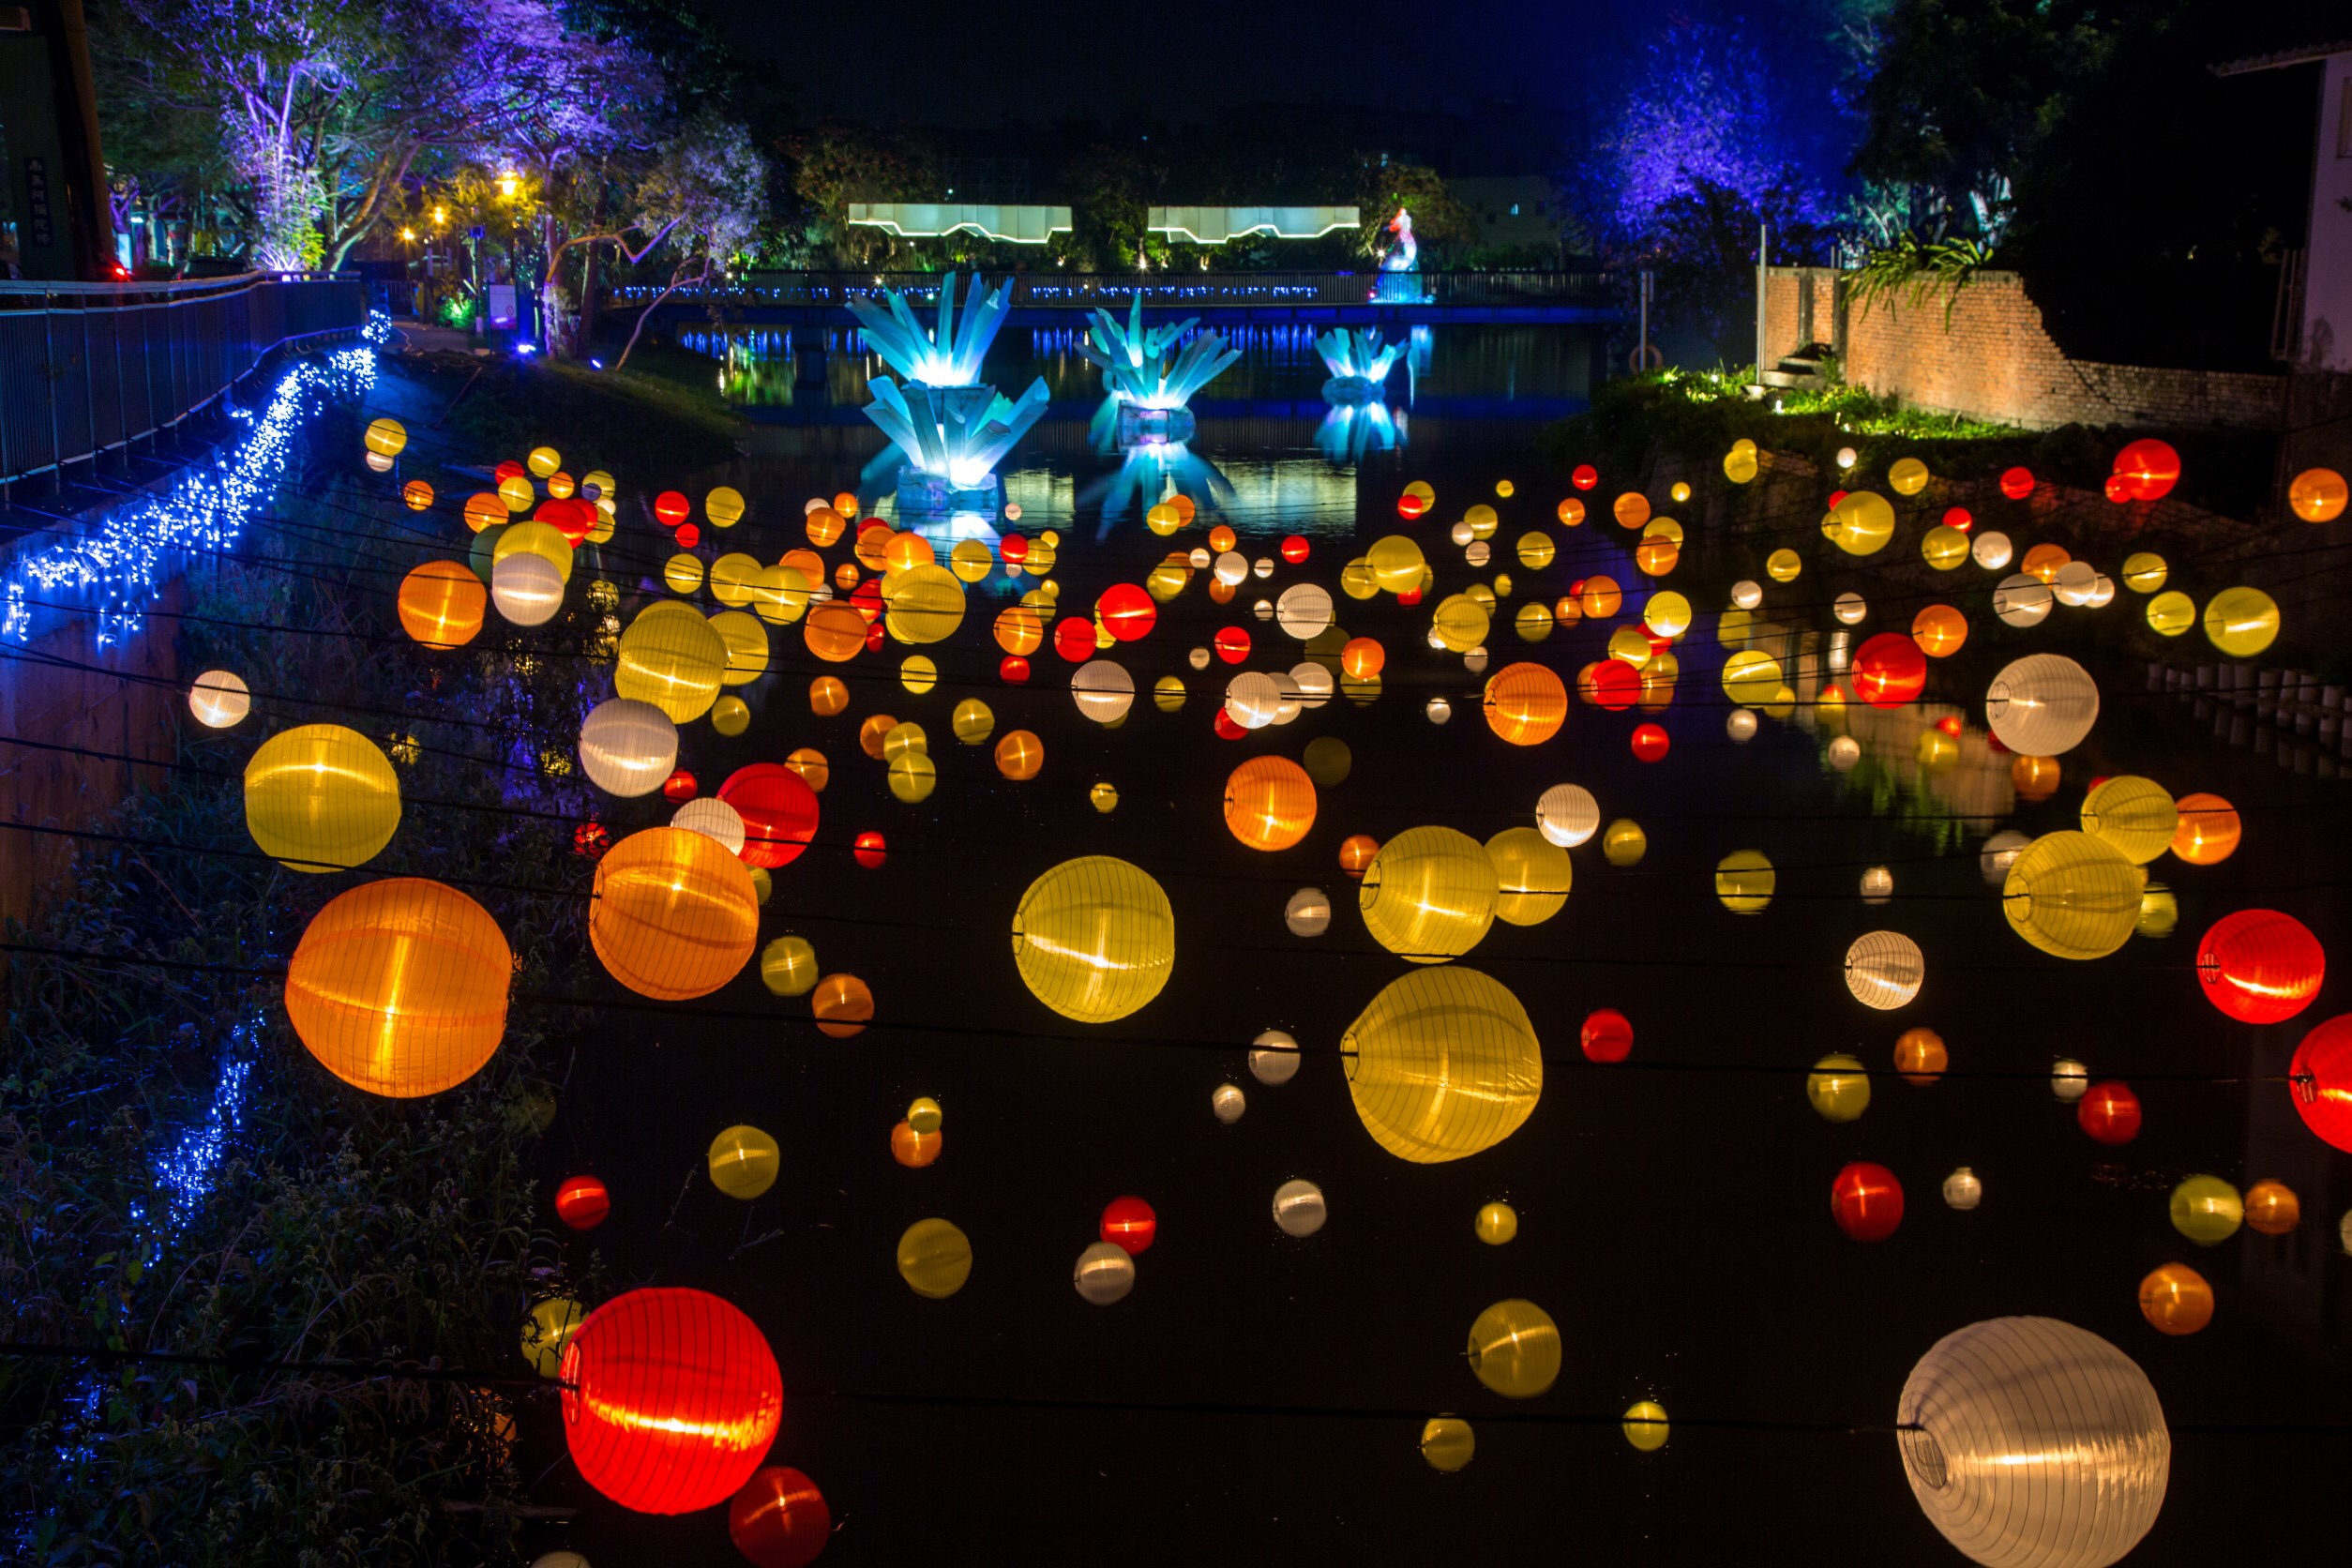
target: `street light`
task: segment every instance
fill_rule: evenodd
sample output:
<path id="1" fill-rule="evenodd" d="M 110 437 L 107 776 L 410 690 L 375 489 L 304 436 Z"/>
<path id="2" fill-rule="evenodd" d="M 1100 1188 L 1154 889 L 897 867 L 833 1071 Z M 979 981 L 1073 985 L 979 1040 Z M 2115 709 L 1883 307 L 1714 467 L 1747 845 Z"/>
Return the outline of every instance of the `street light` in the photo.
<path id="1" fill-rule="evenodd" d="M 502 198 L 511 199 L 516 193 L 518 183 L 518 176 L 510 172 L 502 173 L 497 180 Z"/>

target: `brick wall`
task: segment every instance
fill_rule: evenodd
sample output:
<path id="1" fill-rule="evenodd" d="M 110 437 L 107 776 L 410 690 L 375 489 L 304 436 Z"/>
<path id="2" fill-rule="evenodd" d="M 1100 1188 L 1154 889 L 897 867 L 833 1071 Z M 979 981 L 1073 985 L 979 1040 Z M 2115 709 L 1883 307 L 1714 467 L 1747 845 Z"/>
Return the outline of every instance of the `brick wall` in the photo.
<path id="1" fill-rule="evenodd" d="M 1918 305 L 1878 297 L 1865 310 L 1839 301 L 1838 275 L 1821 268 L 1773 268 L 1766 280 L 1767 365 L 1812 339 L 1837 346 L 1847 382 L 1911 406 L 2037 429 L 2077 423 L 2104 426 L 2277 428 L 2284 414 L 2284 376 L 2123 366 L 2069 359 L 2052 339 L 2015 273 L 1980 273 L 1952 300 L 1939 294 Z"/>

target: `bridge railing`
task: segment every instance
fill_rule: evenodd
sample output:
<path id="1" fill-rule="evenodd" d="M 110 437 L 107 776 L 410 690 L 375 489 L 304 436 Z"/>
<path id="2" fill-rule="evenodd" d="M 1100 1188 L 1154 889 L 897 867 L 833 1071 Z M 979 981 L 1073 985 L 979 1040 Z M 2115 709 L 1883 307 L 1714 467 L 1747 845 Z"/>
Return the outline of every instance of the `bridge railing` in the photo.
<path id="1" fill-rule="evenodd" d="M 57 471 L 171 429 L 211 404 L 280 346 L 354 333 L 366 325 L 366 288 L 359 279 L 249 274 L 235 278 L 169 283 L 100 284 L 0 281 L 0 486 Z"/>
<path id="2" fill-rule="evenodd" d="M 1364 304 L 1372 298 L 1381 275 L 1375 271 L 1216 273 L 1181 270 L 1103 274 L 1072 273 L 1057 269 L 1012 274 L 1012 304 L 1017 307 L 1070 309 L 1125 308 L 1139 294 L 1148 308 Z M 889 290 L 927 303 L 935 297 L 948 274 L 918 272 L 754 272 L 737 279 L 676 293 L 671 300 L 746 306 L 845 306 Z M 1427 303 L 1441 305 L 1499 305 L 1588 299 L 1606 292 L 1612 279 L 1605 272 L 1430 272 L 1415 276 Z M 623 304 L 648 304 L 662 292 L 658 285 L 621 287 L 615 294 Z M 1006 279 L 990 277 L 991 287 Z"/>

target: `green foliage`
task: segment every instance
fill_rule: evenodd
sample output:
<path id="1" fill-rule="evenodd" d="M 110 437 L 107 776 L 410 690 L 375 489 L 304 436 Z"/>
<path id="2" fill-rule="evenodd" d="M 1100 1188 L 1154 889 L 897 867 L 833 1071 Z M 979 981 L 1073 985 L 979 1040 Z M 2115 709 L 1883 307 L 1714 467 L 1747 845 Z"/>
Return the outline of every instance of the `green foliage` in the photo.
<path id="1" fill-rule="evenodd" d="M 1947 329 L 1960 293 L 1974 277 L 1991 264 L 1992 252 L 1977 239 L 1966 238 L 1923 243 L 1907 232 L 1888 247 L 1870 250 L 1852 275 L 1847 299 L 1860 320 L 1877 300 L 1905 300 L 1917 309 L 1940 293 L 1944 299 L 1944 324 Z"/>
<path id="2" fill-rule="evenodd" d="M 384 1361 L 522 1374 L 516 1336 L 533 1301 L 572 1287 L 539 1220 L 529 1160 L 551 1108 L 546 1028 L 570 1018 L 518 1005 L 499 1053 L 464 1087 L 418 1102 L 380 1100 L 332 1079 L 292 1035 L 273 978 L 239 972 L 282 964 L 311 913 L 337 891 L 381 873 L 565 889 L 558 897 L 472 887 L 509 936 L 523 992 L 579 987 L 585 864 L 570 853 L 566 821 L 415 805 L 395 841 L 361 877 L 297 875 L 249 852 L 236 773 L 252 735 L 191 735 L 163 789 L 132 798 L 104 827 L 138 844 L 83 844 L 36 927 L 9 939 L 59 949 L 142 954 L 193 967 L 169 970 L 14 956 L 0 1041 L 0 1338 L 275 1361 Z M 29 1358 L 0 1360 L 0 1520 L 13 1562 L 400 1564 L 511 1560 L 523 1479 L 513 1450 L 541 1389 L 340 1375 Z M 412 798 L 565 810 L 568 785 L 471 760 L 567 746 L 580 708 L 578 660 L 423 653 L 392 630 L 387 568 L 351 540 L 388 527 L 384 488 L 338 485 L 292 507 L 272 550 L 294 556 L 292 572 L 217 561 L 196 576 L 182 665 L 239 669 L 258 693 L 248 731 L 310 716 L 265 694 L 333 689 L 421 744 L 403 786 Z M 250 1063 L 241 1111 L 204 1195 L 175 1210 L 157 1162 L 204 1118 L 224 1062 Z M 318 638 L 246 628 L 281 624 L 358 635 Z M 337 449 L 357 450 L 348 423 Z"/>

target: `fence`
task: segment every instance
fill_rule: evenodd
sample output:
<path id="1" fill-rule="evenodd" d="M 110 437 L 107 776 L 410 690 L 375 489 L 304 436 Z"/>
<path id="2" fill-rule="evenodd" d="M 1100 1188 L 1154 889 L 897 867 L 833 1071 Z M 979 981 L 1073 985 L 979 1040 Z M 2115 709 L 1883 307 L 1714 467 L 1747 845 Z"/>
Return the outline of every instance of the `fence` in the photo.
<path id="1" fill-rule="evenodd" d="M 1009 275 L 1012 306 L 1051 309 L 1124 308 L 1139 295 L 1148 307 L 1360 305 L 1371 299 L 1382 275 L 1376 272 L 1214 273 L 1165 269 L 1156 273 L 1080 274 L 1053 270 Z M 942 273 L 752 272 L 743 278 L 677 292 L 674 300 L 714 301 L 741 306 L 847 306 L 852 299 L 872 298 L 888 289 L 928 303 L 950 275 Z M 1590 300 L 1606 294 L 1611 281 L 1606 273 L 1535 272 L 1433 272 L 1410 275 L 1427 305 L 1485 306 Z M 617 289 L 616 297 L 625 304 L 648 303 L 662 292 L 657 284 Z"/>
<path id="2" fill-rule="evenodd" d="M 2352 772 L 2352 690 L 2308 672 L 2228 664 L 2185 668 L 2151 663 L 2148 667 L 2148 689 L 2193 702 L 2195 721 L 2213 720 L 2216 738 L 2235 746 L 2248 746 L 2297 773 L 2335 778 Z"/>
<path id="3" fill-rule="evenodd" d="M 173 428 L 212 403 L 281 345 L 355 332 L 366 324 L 366 290 L 359 280 L 249 275 L 233 279 L 162 284 L 0 283 L 0 486 L 52 473 Z"/>

